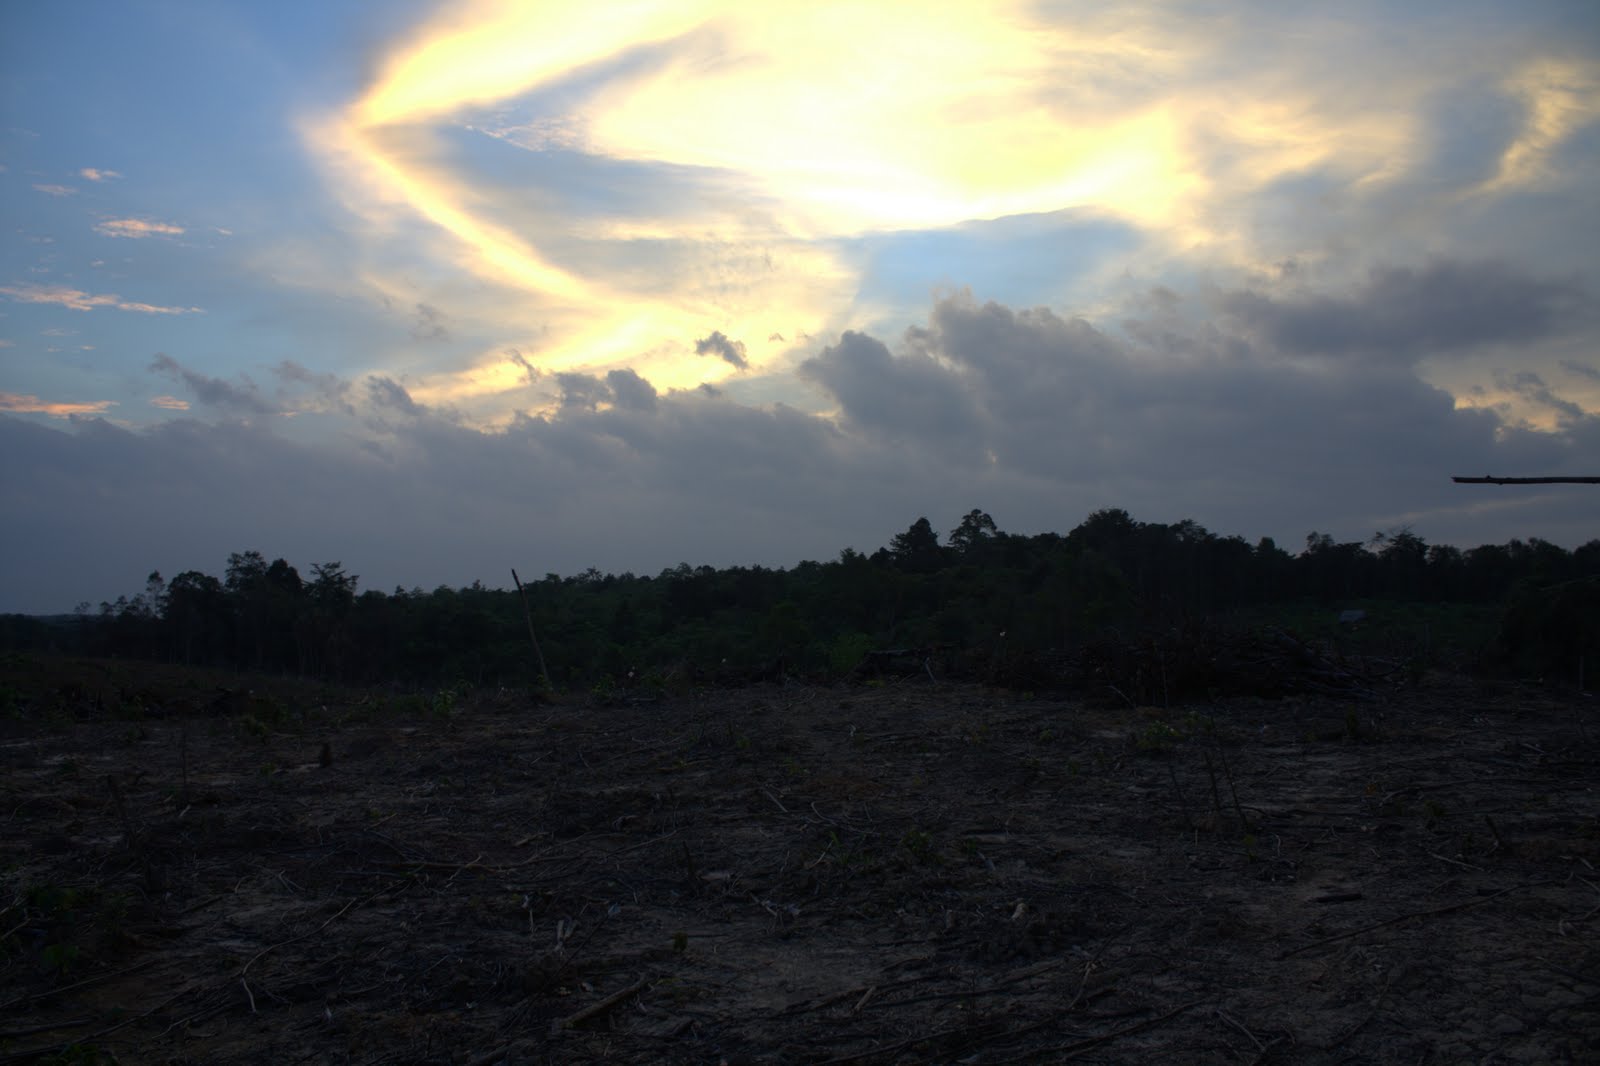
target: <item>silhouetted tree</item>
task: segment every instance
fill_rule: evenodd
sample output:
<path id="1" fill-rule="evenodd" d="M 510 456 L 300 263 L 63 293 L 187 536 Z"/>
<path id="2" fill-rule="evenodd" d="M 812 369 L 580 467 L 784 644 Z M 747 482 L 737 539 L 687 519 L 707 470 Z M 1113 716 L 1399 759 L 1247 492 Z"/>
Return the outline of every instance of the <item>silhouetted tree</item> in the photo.
<path id="1" fill-rule="evenodd" d="M 889 552 L 897 568 L 909 573 L 926 573 L 937 569 L 942 564 L 942 553 L 937 534 L 926 517 L 921 517 L 904 532 L 893 537 L 889 546 Z"/>

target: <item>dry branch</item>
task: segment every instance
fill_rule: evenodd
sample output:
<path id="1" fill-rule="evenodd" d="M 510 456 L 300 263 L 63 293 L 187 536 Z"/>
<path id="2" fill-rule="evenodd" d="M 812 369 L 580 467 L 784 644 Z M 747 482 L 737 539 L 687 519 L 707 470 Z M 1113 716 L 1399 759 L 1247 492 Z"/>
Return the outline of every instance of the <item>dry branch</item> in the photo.
<path id="1" fill-rule="evenodd" d="M 552 1023 L 551 1034 L 555 1036 L 568 1029 L 574 1028 L 583 1023 L 605 1014 L 635 995 L 645 990 L 650 982 L 646 980 L 640 980 L 563 1019 L 558 1019 Z"/>
<path id="2" fill-rule="evenodd" d="M 1600 477 L 1497 477 L 1493 476 L 1473 477 L 1451 477 L 1454 483 L 1479 484 L 1600 484 Z"/>
<path id="3" fill-rule="evenodd" d="M 1280 961 L 1320 946 L 1361 935 L 1365 933 L 1413 919 L 1440 916 L 1483 905 L 1520 889 L 1534 887 L 1548 882 L 1539 881 L 1510 887 L 1481 898 L 1429 910 L 1409 913 L 1342 933 L 1330 936 L 1282 953 L 1276 957 Z"/>

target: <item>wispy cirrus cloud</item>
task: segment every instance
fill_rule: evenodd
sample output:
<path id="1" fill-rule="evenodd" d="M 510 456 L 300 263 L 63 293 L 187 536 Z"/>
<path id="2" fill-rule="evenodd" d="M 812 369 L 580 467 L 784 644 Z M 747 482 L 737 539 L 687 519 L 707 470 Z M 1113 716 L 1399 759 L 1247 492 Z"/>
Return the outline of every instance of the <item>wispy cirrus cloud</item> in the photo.
<path id="1" fill-rule="evenodd" d="M 87 312 L 101 307 L 146 314 L 173 315 L 204 313 L 202 309 L 197 307 L 165 306 L 126 300 L 115 294 L 93 294 L 65 286 L 33 285 L 0 286 L 0 294 L 18 302 L 34 304 L 54 304 L 74 310 Z"/>
<path id="2" fill-rule="evenodd" d="M 114 170 L 89 167 L 85 167 L 78 171 L 79 176 L 93 182 L 104 182 L 121 178 L 122 174 Z"/>
<path id="3" fill-rule="evenodd" d="M 185 231 L 184 227 L 169 223 L 153 220 L 133 218 L 105 220 L 95 225 L 95 231 L 105 236 L 133 239 L 182 235 Z"/>
<path id="4" fill-rule="evenodd" d="M 151 405 L 161 409 L 182 411 L 190 409 L 191 404 L 187 401 L 180 398 L 168 395 L 158 395 L 150 399 Z"/>
<path id="5" fill-rule="evenodd" d="M 0 410 L 19 413 L 41 413 L 58 418 L 66 418 L 76 415 L 96 415 L 104 413 L 117 404 L 117 401 L 105 400 L 76 403 L 44 401 L 35 395 L 0 392 Z"/>
<path id="6" fill-rule="evenodd" d="M 73 187 L 59 184 L 41 183 L 36 183 L 31 186 L 36 191 L 58 198 L 74 195 L 78 190 Z"/>

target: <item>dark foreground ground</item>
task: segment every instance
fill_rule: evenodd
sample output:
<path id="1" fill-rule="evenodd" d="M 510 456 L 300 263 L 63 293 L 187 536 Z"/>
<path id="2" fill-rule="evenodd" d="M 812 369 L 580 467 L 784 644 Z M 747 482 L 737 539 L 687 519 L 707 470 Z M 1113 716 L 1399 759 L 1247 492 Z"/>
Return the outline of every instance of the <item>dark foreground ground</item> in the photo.
<path id="1" fill-rule="evenodd" d="M 1571 1063 L 1600 1061 L 1600 724 L 1591 702 L 1440 677 L 1369 701 L 1246 701 L 1180 708 L 1091 709 L 1073 702 L 912 680 L 860 688 L 748 688 L 649 702 L 535 704 L 519 696 L 453 693 L 388 703 L 305 688 L 225 694 L 191 678 L 130 690 L 110 666 L 73 666 L 70 678 L 12 659 L 0 745 L 0 1062 L 243 1063 L 1122 1063 Z"/>

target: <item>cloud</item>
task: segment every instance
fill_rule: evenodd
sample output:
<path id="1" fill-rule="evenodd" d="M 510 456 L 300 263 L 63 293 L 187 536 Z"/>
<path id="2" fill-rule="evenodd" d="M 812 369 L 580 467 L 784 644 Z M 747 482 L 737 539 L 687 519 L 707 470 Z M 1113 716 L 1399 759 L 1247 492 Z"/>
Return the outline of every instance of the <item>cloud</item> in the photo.
<path id="1" fill-rule="evenodd" d="M 271 370 L 280 382 L 279 399 L 287 407 L 299 411 L 305 410 L 354 414 L 355 410 L 351 398 L 354 390 L 350 382 L 328 372 L 315 372 L 292 360 L 283 360 Z"/>
<path id="2" fill-rule="evenodd" d="M 607 374 L 606 383 L 617 406 L 629 410 L 643 412 L 655 411 L 657 404 L 658 394 L 652 385 L 631 369 L 623 368 L 611 371 Z"/>
<path id="3" fill-rule="evenodd" d="M 189 401 L 168 395 L 159 395 L 152 398 L 149 402 L 155 407 L 168 410 L 185 411 L 191 409 Z"/>
<path id="4" fill-rule="evenodd" d="M 405 388 L 391 378 L 376 375 L 367 379 L 367 390 L 369 399 L 379 408 L 398 412 L 415 418 L 425 413 L 425 408 L 415 402 Z"/>
<path id="5" fill-rule="evenodd" d="M 1350 295 L 1292 294 L 1280 297 L 1249 290 L 1224 293 L 1218 302 L 1225 314 L 1268 345 L 1285 352 L 1324 355 L 1352 355 L 1410 362 L 1429 355 L 1464 351 L 1490 344 L 1521 343 L 1542 339 L 1576 324 L 1590 297 L 1577 282 L 1534 277 L 1502 262 L 1437 260 L 1421 268 L 1395 267 L 1373 269 L 1366 284 Z"/>
<path id="6" fill-rule="evenodd" d="M 1558 396 L 1538 373 L 1530 371 L 1502 371 L 1494 375 L 1495 385 L 1504 391 L 1512 393 L 1536 408 L 1551 412 L 1559 419 L 1569 421 L 1579 421 L 1585 417 L 1585 411 L 1579 404 Z"/>
<path id="7" fill-rule="evenodd" d="M 164 353 L 158 353 L 148 368 L 150 372 L 163 374 L 186 385 L 201 404 L 231 414 L 244 415 L 281 414 L 281 407 L 263 396 L 256 384 L 246 377 L 237 384 L 208 376 L 185 367 Z"/>
<path id="8" fill-rule="evenodd" d="M 101 307 L 147 314 L 174 315 L 204 313 L 199 307 L 164 306 L 125 300 L 115 294 L 91 294 L 64 286 L 30 285 L 0 286 L 0 294 L 22 303 L 54 304 L 78 311 L 89 311 Z"/>
<path id="9" fill-rule="evenodd" d="M 1580 18 L 1444 20 L 1422 11 L 1259 13 L 1251 19 L 1204 19 L 1152 5 L 1110 12 L 1017 0 L 906 16 L 901 5 L 822 3 L 761 12 L 726 0 L 636 5 L 628 19 L 594 21 L 579 10 L 483 1 L 429 17 L 381 48 L 357 97 L 305 123 L 305 142 L 348 211 L 354 273 L 401 307 L 424 305 L 450 317 L 452 350 L 407 380 L 418 399 L 511 410 L 526 403 L 527 377 L 504 361 L 513 346 L 548 370 L 601 376 L 627 365 L 664 390 L 693 388 L 708 371 L 682 338 L 743 337 L 742 363 L 718 351 L 717 375 L 785 369 L 797 355 L 783 339 L 899 327 L 937 285 L 973 284 L 1020 301 L 1111 301 L 1106 291 L 1155 271 L 1210 271 L 1220 285 L 1269 302 L 1256 318 L 1305 319 L 1367 298 L 1361 286 L 1318 294 L 1335 307 L 1301 306 L 1303 292 L 1237 281 L 1290 258 L 1324 278 L 1365 269 L 1367 258 L 1462 257 L 1461 249 L 1502 248 L 1486 231 L 1521 221 L 1527 195 L 1569 194 L 1539 210 L 1582 218 L 1570 195 L 1591 154 L 1596 64 L 1571 45 Z M 1018 241 L 1003 225 L 1067 216 L 1102 239 Z M 888 248 L 932 250 L 905 267 L 902 286 L 880 285 Z M 1564 227 L 1565 252 L 1543 269 L 1557 273 L 1588 253 L 1578 227 Z M 1324 334 L 1326 344 L 1369 346 L 1382 338 Z M 438 265 L 473 278 L 475 288 L 438 279 Z"/>
<path id="10" fill-rule="evenodd" d="M 185 231 L 183 227 L 159 221 L 131 218 L 107 220 L 97 223 L 94 228 L 97 233 L 111 237 L 137 239 L 153 237 L 182 235 Z"/>
<path id="11" fill-rule="evenodd" d="M 695 351 L 697 355 L 712 354 L 740 370 L 749 369 L 749 363 L 746 357 L 746 347 L 743 342 L 730 339 L 720 331 L 714 331 L 707 336 L 695 341 Z"/>
<path id="12" fill-rule="evenodd" d="M 42 413 L 58 418 L 67 418 L 80 415 L 99 415 L 117 405 L 117 401 L 106 400 L 75 403 L 41 401 L 37 396 L 0 392 L 0 410 L 19 413 Z"/>
<path id="13" fill-rule="evenodd" d="M 593 376 L 574 372 L 562 372 L 554 376 L 560 392 L 560 405 L 563 410 L 595 410 L 600 404 L 610 402 L 612 398 L 612 391 L 608 384 Z"/>
<path id="14" fill-rule="evenodd" d="M 525 383 L 530 385 L 538 383 L 543 373 L 527 359 L 519 350 L 513 348 L 507 350 L 506 354 L 509 361 L 522 370 Z"/>
<path id="15" fill-rule="evenodd" d="M 865 334 L 846 331 L 837 345 L 825 348 L 821 354 L 800 364 L 799 377 L 819 387 L 839 405 L 849 426 L 863 433 L 899 442 L 915 442 L 944 452 L 952 443 L 970 449 L 978 442 L 984 417 L 966 378 L 939 364 L 923 351 L 909 351 L 896 358 L 882 341 Z"/>
<path id="16" fill-rule="evenodd" d="M 78 190 L 72 187 L 58 184 L 35 184 L 31 186 L 37 191 L 58 198 L 74 195 Z"/>
<path id="17" fill-rule="evenodd" d="M 295 559 L 345 558 L 377 587 L 468 583 L 536 558 L 543 569 L 574 573 L 588 566 L 648 573 L 680 561 L 779 565 L 832 556 L 846 544 L 871 551 L 922 513 L 949 522 L 979 505 L 1010 532 L 1066 531 L 1097 507 L 1124 507 L 1147 522 L 1192 518 L 1216 531 L 1297 544 L 1313 528 L 1347 540 L 1406 523 L 1430 541 L 1469 545 L 1535 535 L 1572 545 L 1593 537 L 1593 507 L 1580 496 L 1540 491 L 1488 497 L 1449 483 L 1450 474 L 1508 471 L 1585 474 L 1585 459 L 1600 452 L 1600 417 L 1566 408 L 1551 431 L 1534 431 L 1488 410 L 1466 410 L 1404 368 L 1353 360 L 1308 364 L 1177 320 L 1121 337 L 1087 320 L 953 295 L 890 344 L 867 332 L 847 332 L 805 364 L 800 374 L 835 410 L 815 415 L 781 403 L 757 406 L 697 389 L 659 391 L 634 370 L 547 375 L 563 402 L 553 412 L 478 428 L 415 398 L 395 379 L 376 375 L 351 383 L 295 365 L 273 370 L 284 386 L 349 400 L 341 431 L 297 440 L 282 419 L 232 418 L 268 406 L 250 383 L 222 382 L 158 358 L 156 370 L 181 380 L 221 418 L 184 418 L 133 431 L 81 416 L 65 431 L 0 416 L 0 510 L 18 518 L 9 535 L 24 549 L 0 558 L 0 587 L 28 606 L 101 598 L 152 569 L 199 567 L 251 543 Z M 1514 377 L 1506 386 L 1571 404 L 1542 378 Z M 115 536 L 87 533 L 91 514 L 118 513 Z"/>
<path id="18" fill-rule="evenodd" d="M 86 167 L 78 171 L 79 176 L 93 182 L 102 182 L 122 178 L 121 174 L 114 170 Z"/>
<path id="19" fill-rule="evenodd" d="M 415 339 L 427 341 L 438 341 L 448 339 L 450 335 L 444 324 L 447 316 L 438 309 L 422 302 L 418 302 L 415 307 L 416 315 L 410 330 L 410 335 Z"/>

